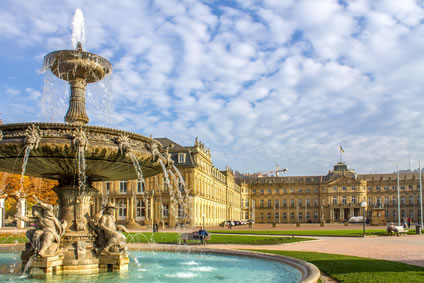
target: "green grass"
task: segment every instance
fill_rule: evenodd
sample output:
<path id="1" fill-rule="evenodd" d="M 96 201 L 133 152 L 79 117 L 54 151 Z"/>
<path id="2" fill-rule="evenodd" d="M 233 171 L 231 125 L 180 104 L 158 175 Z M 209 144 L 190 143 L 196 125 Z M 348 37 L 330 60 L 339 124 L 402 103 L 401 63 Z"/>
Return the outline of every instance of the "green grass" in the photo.
<path id="1" fill-rule="evenodd" d="M 15 234 L 0 234 L 0 244 L 5 244 L 22 243 L 26 243 L 27 241 L 25 234 L 21 233 L 17 233 Z"/>
<path id="2" fill-rule="evenodd" d="M 397 262 L 349 256 L 331 254 L 308 252 L 282 251 L 256 250 L 256 251 L 293 257 L 307 261 L 313 264 L 329 276 L 341 282 L 352 283 L 350 282 L 373 283 L 382 282 L 386 283 L 411 282 L 424 282 L 424 268 Z"/>
<path id="3" fill-rule="evenodd" d="M 309 240 L 309 239 L 286 237 L 277 237 L 255 236 L 231 235 L 217 235 L 213 234 L 208 242 L 210 244 L 240 244 L 263 245 L 269 245 L 286 243 L 290 243 Z M 155 233 L 147 232 L 145 233 L 130 233 L 126 234 L 128 242 L 133 243 L 143 243 L 152 242 L 166 244 L 174 244 L 179 243 L 180 234 L 176 233 Z M 188 244 L 199 243 L 199 241 L 187 241 Z"/>
<path id="4" fill-rule="evenodd" d="M 329 236 L 352 237 L 362 237 L 363 233 L 363 229 L 357 230 L 316 230 L 294 231 L 275 230 L 269 231 L 260 231 L 238 230 L 222 230 L 210 231 L 214 233 L 227 234 L 244 234 L 267 235 L 284 235 L 307 236 Z M 366 235 L 388 236 L 388 235 L 385 229 L 366 229 Z M 413 232 L 411 227 L 408 234 L 415 234 L 415 228 Z"/>

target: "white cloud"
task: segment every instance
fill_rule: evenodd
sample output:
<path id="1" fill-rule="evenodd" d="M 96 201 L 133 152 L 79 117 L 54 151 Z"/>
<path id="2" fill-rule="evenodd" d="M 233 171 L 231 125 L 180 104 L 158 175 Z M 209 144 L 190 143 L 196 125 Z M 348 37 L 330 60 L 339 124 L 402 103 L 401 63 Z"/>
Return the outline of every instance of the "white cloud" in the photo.
<path id="1" fill-rule="evenodd" d="M 423 8 L 414 1 L 378 1 L 352 0 L 341 6 L 337 0 L 311 1 L 238 1 L 228 5 L 207 1 L 105 1 L 101 3 L 86 1 L 59 4 L 54 1 L 8 1 L 0 15 L 1 40 L 7 42 L 2 51 L 18 57 L 11 46 L 19 46 L 18 52 L 28 52 L 29 61 L 40 60 L 46 52 L 70 47 L 70 25 L 74 8 L 82 8 L 87 21 L 87 51 L 99 53 L 112 61 L 113 67 L 111 82 L 113 93 L 104 99 L 92 92 L 86 101 L 95 105 L 87 106 L 93 124 L 105 124 L 102 112 L 107 108 L 109 123 L 115 127 L 155 136 L 166 136 L 181 144 L 191 145 L 196 135 L 211 148 L 215 164 L 221 168 L 227 164 L 238 171 L 261 171 L 278 163 L 297 175 L 324 174 L 338 159 L 338 147 L 341 142 L 346 151 L 345 158 L 358 172 L 388 171 L 409 152 L 413 159 L 424 158 L 424 149 L 420 142 L 424 137 L 420 130 L 424 125 L 420 118 L 424 104 L 422 98 L 424 62 L 421 58 L 424 43 Z M 5 93 L 16 98 L 24 94 L 34 99 L 40 96 L 40 89 L 29 80 L 9 72 L 5 77 L 16 77 L 13 83 L 0 81 Z M 61 120 L 66 109 L 66 93 L 62 90 L 56 98 L 42 96 L 55 106 L 56 120 Z M 11 107 L 0 106 L 0 112 L 16 119 L 24 119 L 10 111 L 37 111 L 35 107 L 18 107 L 9 100 L 4 102 Z M 115 109 L 106 107 L 111 99 Z"/>

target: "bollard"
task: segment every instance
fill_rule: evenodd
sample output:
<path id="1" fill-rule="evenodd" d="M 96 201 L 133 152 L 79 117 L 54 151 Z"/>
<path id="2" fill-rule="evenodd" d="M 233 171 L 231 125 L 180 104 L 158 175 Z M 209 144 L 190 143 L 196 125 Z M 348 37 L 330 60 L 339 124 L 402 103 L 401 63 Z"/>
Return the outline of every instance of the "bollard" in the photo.
<path id="1" fill-rule="evenodd" d="M 421 231 L 421 225 L 416 225 L 416 234 L 421 234 L 422 229 Z"/>

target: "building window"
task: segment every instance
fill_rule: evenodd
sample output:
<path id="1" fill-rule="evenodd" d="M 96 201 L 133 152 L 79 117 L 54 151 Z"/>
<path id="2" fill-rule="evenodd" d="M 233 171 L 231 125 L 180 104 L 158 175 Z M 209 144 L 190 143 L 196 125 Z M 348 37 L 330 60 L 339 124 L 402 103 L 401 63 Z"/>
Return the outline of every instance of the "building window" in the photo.
<path id="1" fill-rule="evenodd" d="M 318 212 L 314 212 L 314 219 L 318 219 Z"/>
<path id="2" fill-rule="evenodd" d="M 294 208 L 295 206 L 295 202 L 292 198 L 291 203 L 291 207 Z"/>
<path id="3" fill-rule="evenodd" d="M 368 191 L 372 191 L 372 187 L 370 185 L 368 188 Z"/>
<path id="4" fill-rule="evenodd" d="M 285 199 L 283 199 L 283 207 L 286 208 L 287 206 L 287 200 Z"/>
<path id="5" fill-rule="evenodd" d="M 389 198 L 390 197 L 386 196 L 384 198 L 384 205 L 386 205 L 387 206 L 389 202 Z"/>
<path id="6" fill-rule="evenodd" d="M 126 200 L 119 200 L 118 205 L 118 216 L 121 217 L 126 217 L 127 215 L 127 209 Z"/>
<path id="7" fill-rule="evenodd" d="M 302 199 L 299 199 L 298 202 L 298 207 L 301 208 L 302 206 Z"/>
<path id="8" fill-rule="evenodd" d="M 261 212 L 260 217 L 261 222 L 264 222 L 264 214 L 262 213 Z"/>
<path id="9" fill-rule="evenodd" d="M 388 219 L 389 217 L 389 211 L 387 210 L 385 210 L 385 218 Z"/>
<path id="10" fill-rule="evenodd" d="M 127 193 L 128 187 L 128 181 L 120 181 L 120 193 Z"/>
<path id="11" fill-rule="evenodd" d="M 279 188 L 276 188 L 275 190 L 276 194 L 279 194 Z"/>
<path id="12" fill-rule="evenodd" d="M 309 220 L 310 218 L 310 212 L 307 212 L 306 215 L 306 220 Z"/>
<path id="13" fill-rule="evenodd" d="M 333 205 L 337 205 L 337 197 L 335 196 L 333 196 L 333 200 L 332 203 Z"/>
<path id="14" fill-rule="evenodd" d="M 413 185 L 411 183 L 409 186 L 409 190 L 413 190 Z"/>
<path id="15" fill-rule="evenodd" d="M 185 163 L 186 154 L 184 153 L 178 153 L 178 163 Z"/>
<path id="16" fill-rule="evenodd" d="M 283 219 L 286 220 L 287 219 L 287 215 L 286 212 L 283 212 Z"/>
<path id="17" fill-rule="evenodd" d="M 275 220 L 273 220 L 279 222 L 279 214 L 277 211 L 275 214 Z"/>
<path id="18" fill-rule="evenodd" d="M 294 220 L 294 212 L 291 212 L 290 215 L 290 219 L 293 220 Z"/>
<path id="19" fill-rule="evenodd" d="M 275 200 L 275 208 L 279 208 L 280 207 L 279 204 L 279 200 L 277 200 L 279 199 Z"/>
<path id="20" fill-rule="evenodd" d="M 253 189 L 252 192 L 255 193 L 256 193 L 256 189 Z"/>
<path id="21" fill-rule="evenodd" d="M 246 220 L 249 219 L 249 216 L 248 212 L 245 212 L 245 218 Z"/>
<path id="22" fill-rule="evenodd" d="M 248 208 L 249 206 L 249 201 L 247 198 L 245 201 L 245 207 Z"/>
<path id="23" fill-rule="evenodd" d="M 268 221 L 271 221 L 271 215 L 270 211 L 267 215 L 268 219 Z"/>
<path id="24" fill-rule="evenodd" d="M 384 191 L 388 191 L 389 187 L 388 189 L 388 186 L 384 186 Z"/>
<path id="25" fill-rule="evenodd" d="M 392 187 L 393 190 L 396 190 L 397 188 L 396 184 L 395 186 L 394 184 Z"/>
<path id="26" fill-rule="evenodd" d="M 168 191 L 167 180 L 164 176 L 163 178 L 163 183 L 162 181 L 163 185 L 163 191 L 166 191 L 164 192 Z"/>
<path id="27" fill-rule="evenodd" d="M 347 189 L 346 185 L 345 187 L 344 185 L 342 188 L 343 191 L 346 191 Z"/>
<path id="28" fill-rule="evenodd" d="M 260 193 L 263 194 L 264 193 L 264 189 L 260 189 Z"/>
<path id="29" fill-rule="evenodd" d="M 299 188 L 298 191 L 300 193 L 302 193 L 302 188 Z"/>
<path id="30" fill-rule="evenodd" d="M 178 216 L 179 218 L 183 218 L 184 216 L 184 206 L 180 204 L 178 204 Z"/>
<path id="31" fill-rule="evenodd" d="M 413 205 L 414 203 L 413 196 L 409 196 L 409 205 Z"/>
<path id="32" fill-rule="evenodd" d="M 307 188 L 306 191 L 307 192 L 309 193 L 311 191 L 310 188 Z"/>
<path id="33" fill-rule="evenodd" d="M 380 186 L 377 186 L 376 189 L 378 191 L 380 191 Z"/>
<path id="34" fill-rule="evenodd" d="M 396 218 L 396 210 L 393 210 L 393 214 L 392 212 L 393 218 Z"/>
<path id="35" fill-rule="evenodd" d="M 298 215 L 298 220 L 302 220 L 303 219 L 302 212 L 299 212 Z"/>
<path id="36" fill-rule="evenodd" d="M 397 204 L 396 199 L 395 195 L 394 197 L 393 195 L 392 201 L 393 205 L 396 205 Z"/>
<path id="37" fill-rule="evenodd" d="M 272 191 L 271 188 L 268 188 L 268 193 L 270 193 L 271 195 Z"/>
<path id="38" fill-rule="evenodd" d="M 285 187 L 283 190 L 283 193 L 287 193 L 287 189 Z"/>
<path id="39" fill-rule="evenodd" d="M 137 200 L 136 217 L 144 217 L 145 215 L 145 205 L 143 200 Z"/>
<path id="40" fill-rule="evenodd" d="M 356 190 L 356 186 L 352 186 L 352 190 Z"/>
<path id="41" fill-rule="evenodd" d="M 337 191 L 337 186 L 333 186 L 333 191 Z"/>
<path id="42" fill-rule="evenodd" d="M 140 180 L 138 180 L 137 183 L 137 193 L 144 193 L 145 189 L 145 185 L 144 182 L 140 182 Z"/>
<path id="43" fill-rule="evenodd" d="M 352 204 L 356 204 L 356 196 L 352 196 Z"/>
<path id="44" fill-rule="evenodd" d="M 310 201 L 308 198 L 306 201 L 306 207 L 308 207 L 309 209 L 310 205 Z"/>
<path id="45" fill-rule="evenodd" d="M 270 200 L 268 200 L 268 208 L 271 208 L 272 206 L 272 201 Z"/>
<path id="46" fill-rule="evenodd" d="M 372 205 L 372 197 L 369 197 L 368 200 L 368 206 L 371 207 Z"/>
<path id="47" fill-rule="evenodd" d="M 342 199 L 342 204 L 345 205 L 347 204 L 346 196 L 343 196 Z"/>
<path id="48" fill-rule="evenodd" d="M 106 194 L 109 194 L 111 189 L 111 182 L 106 182 Z"/>
<path id="49" fill-rule="evenodd" d="M 404 210 L 401 210 L 401 217 L 405 217 L 405 213 Z"/>
<path id="50" fill-rule="evenodd" d="M 403 195 L 401 198 L 401 205 L 404 205 L 405 203 L 405 198 Z"/>
<path id="51" fill-rule="evenodd" d="M 318 207 L 318 199 L 315 199 L 314 202 L 314 207 Z"/>
<path id="52" fill-rule="evenodd" d="M 401 187 L 401 190 L 405 190 L 405 186 L 403 184 Z"/>
<path id="53" fill-rule="evenodd" d="M 264 201 L 262 198 L 260 201 L 260 207 L 263 208 L 264 206 Z"/>
<path id="54" fill-rule="evenodd" d="M 162 204 L 162 217 L 166 218 L 169 217 L 169 205 L 167 204 Z"/>

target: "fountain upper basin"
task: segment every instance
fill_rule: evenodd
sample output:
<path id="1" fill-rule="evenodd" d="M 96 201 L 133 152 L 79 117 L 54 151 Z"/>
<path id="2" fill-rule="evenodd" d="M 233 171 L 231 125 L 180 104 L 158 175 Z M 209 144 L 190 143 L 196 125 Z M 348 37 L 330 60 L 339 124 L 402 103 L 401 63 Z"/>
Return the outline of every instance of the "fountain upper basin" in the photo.
<path id="1" fill-rule="evenodd" d="M 18 124 L 8 124 L 0 125 L 0 171 L 20 174 L 24 155 L 24 148 L 28 143 L 28 129 L 32 127 L 37 128 L 41 137 L 37 146 L 32 149 L 26 168 L 25 175 L 59 180 L 67 177 L 72 178 L 78 173 L 76 156 L 78 151 L 75 145 L 79 133 L 84 132 L 87 142 L 85 147 L 86 175 L 89 180 L 94 181 L 136 179 L 137 175 L 130 157 L 123 153 L 119 143 L 120 138 L 125 137 L 127 142 L 126 146 L 131 148 L 132 152 L 141 166 L 144 176 L 148 177 L 160 173 L 161 165 L 151 152 L 152 145 L 161 150 L 162 146 L 159 142 L 138 134 L 114 129 L 86 125 L 82 126 L 70 124 L 54 123 L 20 123 Z"/>
<path id="2" fill-rule="evenodd" d="M 76 79 L 84 79 L 86 83 L 93 83 L 102 79 L 112 71 L 112 67 L 109 61 L 98 55 L 80 50 L 62 50 L 49 53 L 44 58 L 44 66 L 49 67 L 53 74 L 54 74 L 61 79 L 68 81 L 73 81 Z"/>

